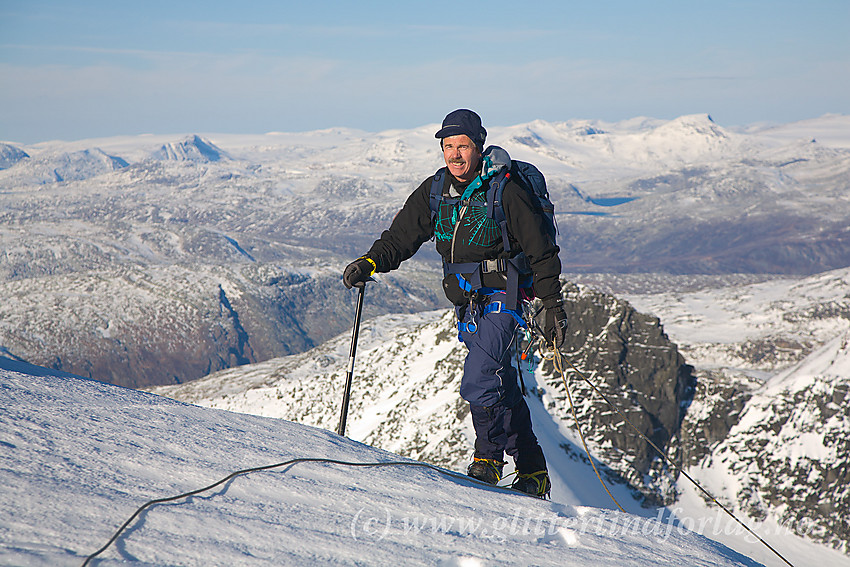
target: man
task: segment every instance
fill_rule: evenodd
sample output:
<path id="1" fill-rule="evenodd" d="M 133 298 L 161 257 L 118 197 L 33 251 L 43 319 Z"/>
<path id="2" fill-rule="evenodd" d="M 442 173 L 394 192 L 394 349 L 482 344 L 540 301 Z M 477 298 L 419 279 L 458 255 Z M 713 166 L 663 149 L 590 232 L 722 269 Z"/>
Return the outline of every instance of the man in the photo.
<path id="1" fill-rule="evenodd" d="M 440 139 L 446 168 L 424 181 L 410 196 L 389 227 L 372 246 L 368 253 L 352 262 L 342 274 L 346 286 L 362 285 L 375 272 L 390 272 L 415 253 L 424 242 L 435 237 L 437 250 L 444 260 L 444 291 L 455 306 L 461 339 L 468 347 L 460 393 L 469 404 L 476 435 L 474 459 L 467 471 L 470 476 L 495 485 L 502 477 L 505 452 L 514 458 L 517 474 L 513 488 L 544 498 L 551 490 L 545 458 L 533 432 L 529 409 L 517 384 L 517 373 L 511 363 L 511 352 L 517 327 L 523 323 L 517 294 L 541 297 L 545 308 L 545 332 L 548 342 L 561 346 L 567 320 L 561 303 L 559 275 L 561 270 L 557 244 L 545 229 L 546 220 L 534 196 L 509 178 L 501 196 L 509 239 L 504 242 L 499 223 L 487 215 L 486 196 L 488 181 L 503 171 L 490 152 L 494 148 L 507 156 L 499 147 L 484 148 L 486 133 L 478 114 L 462 108 L 447 115 L 435 137 Z M 520 250 L 528 261 L 519 283 L 509 275 L 511 257 L 508 250 Z"/>

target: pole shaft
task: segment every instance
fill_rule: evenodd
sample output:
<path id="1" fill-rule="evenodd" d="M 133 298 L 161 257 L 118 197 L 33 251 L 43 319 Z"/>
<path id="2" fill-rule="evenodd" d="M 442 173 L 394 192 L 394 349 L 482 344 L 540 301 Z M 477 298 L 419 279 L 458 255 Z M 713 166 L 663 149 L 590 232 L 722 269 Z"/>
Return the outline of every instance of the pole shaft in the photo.
<path id="1" fill-rule="evenodd" d="M 343 437 L 345 434 L 346 424 L 353 377 L 353 371 L 356 349 L 358 340 L 365 288 L 365 283 L 359 288 L 354 325 L 352 335 L 348 365 L 346 373 L 346 379 L 337 433 Z"/>

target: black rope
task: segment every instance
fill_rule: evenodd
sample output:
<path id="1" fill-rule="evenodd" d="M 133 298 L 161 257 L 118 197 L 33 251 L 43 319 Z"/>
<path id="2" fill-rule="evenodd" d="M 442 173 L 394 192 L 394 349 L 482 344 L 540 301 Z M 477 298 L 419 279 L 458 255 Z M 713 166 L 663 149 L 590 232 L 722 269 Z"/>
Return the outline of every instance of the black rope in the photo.
<path id="1" fill-rule="evenodd" d="M 90 561 L 95 558 L 109 548 L 143 511 L 153 506 L 186 498 L 211 490 L 239 476 L 254 472 L 259 472 L 301 463 L 326 463 L 346 466 L 361 467 L 411 466 L 429 469 L 450 477 L 466 480 L 486 487 L 503 489 L 511 493 L 531 497 L 535 496 L 505 487 L 493 485 L 463 474 L 426 463 L 415 461 L 357 462 L 351 462 L 325 458 L 295 458 L 284 462 L 239 470 L 208 486 L 174 496 L 150 500 L 141 506 L 122 524 L 106 544 L 86 558 L 81 567 L 87 567 Z"/>

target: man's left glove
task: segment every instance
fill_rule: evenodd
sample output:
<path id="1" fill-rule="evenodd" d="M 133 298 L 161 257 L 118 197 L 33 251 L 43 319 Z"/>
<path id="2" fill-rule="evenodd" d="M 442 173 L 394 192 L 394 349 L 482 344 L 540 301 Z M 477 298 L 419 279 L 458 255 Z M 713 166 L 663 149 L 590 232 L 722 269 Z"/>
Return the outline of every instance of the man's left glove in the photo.
<path id="1" fill-rule="evenodd" d="M 375 273 L 377 267 L 374 261 L 367 257 L 363 256 L 355 260 L 346 267 L 343 273 L 343 283 L 349 290 L 353 287 L 362 287 L 371 275 Z"/>
<path id="2" fill-rule="evenodd" d="M 567 318 L 560 296 L 552 299 L 548 299 L 543 301 L 545 312 L 544 334 L 547 341 L 551 346 L 553 343 L 555 348 L 560 348 L 564 341 L 566 333 L 567 323 Z"/>

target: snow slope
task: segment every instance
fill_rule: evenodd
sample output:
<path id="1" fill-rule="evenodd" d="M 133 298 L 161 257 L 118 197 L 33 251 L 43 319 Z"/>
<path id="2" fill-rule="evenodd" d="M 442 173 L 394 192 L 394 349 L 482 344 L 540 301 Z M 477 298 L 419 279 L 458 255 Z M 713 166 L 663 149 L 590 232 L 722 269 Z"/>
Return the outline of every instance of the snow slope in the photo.
<path id="1" fill-rule="evenodd" d="M 641 311 L 653 314 L 662 320 L 666 331 L 693 365 L 706 368 L 727 367 L 766 372 L 778 370 L 797 362 L 817 348 L 850 328 L 850 267 L 797 279 L 780 279 L 747 285 L 729 286 L 723 289 L 707 289 L 690 292 L 669 292 L 650 294 L 623 294 L 624 298 Z"/>
<path id="2" fill-rule="evenodd" d="M 752 380 L 741 423 L 724 443 L 691 437 L 686 448 L 706 451 L 690 470 L 716 497 L 772 543 L 791 554 L 796 565 L 808 565 L 812 556 L 829 558 L 823 565 L 850 565 L 850 557 L 793 535 L 790 527 L 840 547 L 847 499 L 840 475 L 850 460 L 846 442 L 850 421 L 840 409 L 846 394 L 850 353 L 837 338 L 848 332 L 846 269 L 797 280 L 781 280 L 688 293 L 629 297 L 634 304 L 660 315 L 675 342 L 705 356 L 695 361 L 704 366 L 723 366 L 725 352 L 746 351 L 740 345 L 759 340 L 781 346 L 806 339 L 811 348 L 793 351 L 793 359 L 805 361 L 786 370 L 794 379 Z M 348 432 L 353 438 L 419 459 L 462 470 L 471 452 L 471 427 L 457 392 L 464 349 L 452 334 L 451 314 L 435 312 L 408 316 L 388 316 L 362 322 Z M 157 388 L 157 392 L 199 405 L 287 419 L 327 428 L 335 427 L 350 337 L 347 333 L 307 353 L 225 371 L 188 384 Z M 554 500 L 574 507 L 614 508 L 586 461 L 560 384 L 552 384 L 550 376 L 525 373 L 524 380 L 534 394 L 528 397 L 537 433 L 550 462 Z M 715 507 L 709 506 L 682 476 L 676 484 L 683 497 L 664 511 L 705 529 L 701 532 L 769 565 L 776 558 Z M 690 405 L 687 419 L 698 433 L 728 412 L 721 391 L 720 399 L 705 398 Z M 749 359 L 738 356 L 732 377 L 740 373 L 765 377 L 781 368 L 781 356 L 762 370 Z M 612 484 L 614 495 L 630 513 L 653 517 L 658 510 L 641 509 L 622 484 Z M 835 369 L 812 370 L 822 359 L 836 363 Z M 716 341 L 711 349 L 695 350 L 692 345 Z M 601 450 L 591 438 L 591 451 L 598 458 Z M 764 451 L 742 450 L 753 445 L 770 447 Z M 826 342 L 825 350 L 808 353 Z M 586 400 L 578 399 L 580 413 Z"/>
<path id="3" fill-rule="evenodd" d="M 752 516 L 771 517 L 786 525 L 794 526 L 799 533 L 808 533 L 845 551 L 850 530 L 846 520 L 850 493 L 850 472 L 847 465 L 850 460 L 850 415 L 846 410 L 850 395 L 850 331 L 845 331 L 796 365 L 773 376 L 755 391 L 734 427 L 705 460 L 691 471 L 716 495 L 721 496 L 731 506 Z"/>
<path id="4" fill-rule="evenodd" d="M 420 467 L 356 468 L 330 463 L 301 463 L 235 478 L 212 491 L 183 500 L 148 508 L 92 565 L 139 565 L 435 565 L 682 566 L 755 566 L 759 564 L 705 537 L 665 521 L 538 500 Z M 81 565 L 85 557 L 106 543 L 115 531 L 146 500 L 170 496 L 209 485 L 236 470 L 308 457 L 363 463 L 397 461 L 401 458 L 319 429 L 284 421 L 192 406 L 158 396 L 37 369 L 4 358 L 0 378 L 3 406 L 0 416 L 0 483 L 0 564 L 30 566 Z"/>

